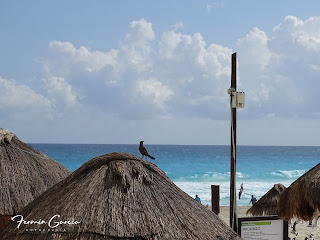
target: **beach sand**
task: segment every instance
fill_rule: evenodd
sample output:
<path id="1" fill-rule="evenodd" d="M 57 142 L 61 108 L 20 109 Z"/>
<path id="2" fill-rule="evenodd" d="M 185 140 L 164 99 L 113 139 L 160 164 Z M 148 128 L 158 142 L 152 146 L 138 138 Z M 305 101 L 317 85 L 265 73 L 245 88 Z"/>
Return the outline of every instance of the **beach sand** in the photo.
<path id="1" fill-rule="evenodd" d="M 318 222 L 318 227 L 309 227 L 307 222 L 302 221 L 297 224 L 296 227 L 296 232 L 299 234 L 296 236 L 292 232 L 292 228 L 289 222 L 288 226 L 289 236 L 292 240 L 295 236 L 296 240 L 304 240 L 305 238 L 310 236 L 310 234 L 313 234 L 313 239 L 316 240 L 320 240 L 320 219 Z M 230 208 L 226 206 L 221 206 L 220 208 L 220 212 L 218 216 L 229 225 L 229 210 Z M 246 215 L 246 211 L 251 207 L 249 206 L 238 206 L 237 209 L 237 213 L 238 217 L 252 217 L 252 215 Z"/>

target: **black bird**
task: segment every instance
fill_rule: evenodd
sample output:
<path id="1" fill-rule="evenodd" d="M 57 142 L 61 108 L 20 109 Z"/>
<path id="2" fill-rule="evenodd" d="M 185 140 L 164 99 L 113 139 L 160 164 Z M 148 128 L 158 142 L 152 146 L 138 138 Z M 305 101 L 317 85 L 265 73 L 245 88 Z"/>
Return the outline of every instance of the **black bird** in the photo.
<path id="1" fill-rule="evenodd" d="M 149 157 L 151 159 L 155 159 L 155 158 L 148 154 L 148 152 L 144 146 L 143 147 L 143 142 L 145 141 L 140 141 L 140 143 L 139 150 L 142 155 L 142 159 L 144 155 L 145 156 L 146 156 L 147 159 Z"/>
<path id="2" fill-rule="evenodd" d="M 243 183 L 242 183 L 240 188 L 239 195 L 239 201 L 244 190 L 243 187 Z"/>

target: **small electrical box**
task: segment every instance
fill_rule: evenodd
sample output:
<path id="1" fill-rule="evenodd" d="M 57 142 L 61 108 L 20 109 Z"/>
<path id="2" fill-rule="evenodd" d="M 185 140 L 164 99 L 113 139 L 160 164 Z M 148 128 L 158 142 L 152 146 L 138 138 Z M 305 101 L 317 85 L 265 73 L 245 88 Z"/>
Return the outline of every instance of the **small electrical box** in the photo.
<path id="1" fill-rule="evenodd" d="M 237 99 L 236 108 L 244 108 L 245 102 L 245 93 L 243 92 L 237 92 Z"/>
<path id="2" fill-rule="evenodd" d="M 228 94 L 230 94 L 231 98 L 231 107 L 234 108 L 244 108 L 245 102 L 245 93 L 243 92 L 236 92 L 234 88 L 229 88 L 228 90 Z"/>

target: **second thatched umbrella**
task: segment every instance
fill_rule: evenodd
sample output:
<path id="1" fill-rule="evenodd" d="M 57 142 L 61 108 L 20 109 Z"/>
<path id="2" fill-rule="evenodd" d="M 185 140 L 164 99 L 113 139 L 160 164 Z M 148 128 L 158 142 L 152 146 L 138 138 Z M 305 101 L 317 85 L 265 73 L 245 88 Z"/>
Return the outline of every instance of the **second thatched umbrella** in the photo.
<path id="1" fill-rule="evenodd" d="M 251 214 L 254 216 L 272 215 L 276 215 L 279 200 L 281 195 L 286 188 L 285 186 L 279 183 L 277 184 L 276 184 L 264 195 L 249 209 L 248 208 L 247 214 Z"/>
<path id="2" fill-rule="evenodd" d="M 11 222 L 7 228 L 0 234 L 1 239 L 19 240 L 48 239 L 52 240 L 56 239 L 63 240 L 75 239 L 82 240 L 132 239 L 155 240 L 189 239 L 196 240 L 205 240 L 242 239 L 215 214 L 196 201 L 180 189 L 155 165 L 131 154 L 123 153 L 113 153 L 95 158 L 89 161 L 67 178 L 44 193 L 25 208 L 21 213 L 25 220 L 43 220 L 45 224 L 22 225 L 17 230 L 17 222 Z M 63 224 L 56 226 L 61 219 Z M 51 225 L 47 223 L 53 218 Z"/>
<path id="3" fill-rule="evenodd" d="M 316 217 L 320 215 L 319 210 L 320 212 L 320 163 L 299 178 L 288 187 L 282 195 L 279 202 L 278 213 L 279 217 L 285 220 L 288 220 L 294 217 L 307 221 L 309 221 Z"/>

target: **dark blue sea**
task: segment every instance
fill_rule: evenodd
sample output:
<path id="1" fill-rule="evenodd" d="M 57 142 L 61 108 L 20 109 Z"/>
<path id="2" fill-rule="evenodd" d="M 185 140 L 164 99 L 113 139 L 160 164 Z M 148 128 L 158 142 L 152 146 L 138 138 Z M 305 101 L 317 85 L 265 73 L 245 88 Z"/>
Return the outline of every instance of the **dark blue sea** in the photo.
<path id="1" fill-rule="evenodd" d="M 230 146 L 190 145 L 145 145 L 150 155 L 157 158 L 151 161 L 164 171 L 173 182 L 189 195 L 193 197 L 198 193 L 203 205 L 207 204 L 211 205 L 211 185 L 220 185 L 220 206 L 229 206 L 230 166 Z M 244 194 L 237 204 L 241 206 L 249 205 L 251 195 L 254 195 L 258 199 L 262 196 L 277 183 L 281 183 L 287 187 L 300 176 L 320 162 L 320 147 L 301 147 L 279 146 L 237 146 L 237 193 L 241 183 L 243 183 L 244 189 Z M 126 152 L 140 156 L 137 145 L 84 144 L 29 144 L 54 159 L 72 171 L 74 171 L 87 161 L 95 157 L 113 152 Z"/>

